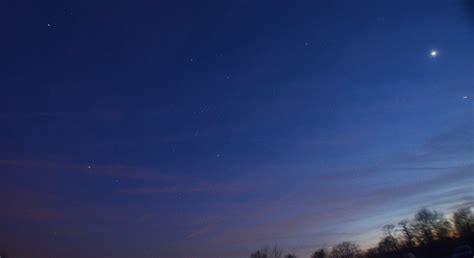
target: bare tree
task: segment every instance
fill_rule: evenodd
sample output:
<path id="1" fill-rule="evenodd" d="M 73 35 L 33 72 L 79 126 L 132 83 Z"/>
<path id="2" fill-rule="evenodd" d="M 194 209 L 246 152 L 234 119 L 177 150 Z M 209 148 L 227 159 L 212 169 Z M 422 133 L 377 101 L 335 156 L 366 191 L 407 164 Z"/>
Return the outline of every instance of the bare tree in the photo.
<path id="1" fill-rule="evenodd" d="M 449 221 L 445 218 L 444 218 L 443 214 L 432 210 L 425 209 L 421 209 L 415 216 L 413 226 L 416 231 L 416 236 L 420 244 L 428 244 L 432 243 L 435 239 L 444 239 L 450 236 L 451 229 L 451 225 Z"/>
<path id="2" fill-rule="evenodd" d="M 470 208 L 462 208 L 458 210 L 453 214 L 453 219 L 456 235 L 460 237 L 468 237 L 474 235 L 474 216 L 471 211 Z"/>
<path id="3" fill-rule="evenodd" d="M 325 249 L 321 248 L 322 249 L 319 249 L 315 252 L 312 254 L 311 258 L 327 258 L 328 256 L 327 251 Z"/>
<path id="4" fill-rule="evenodd" d="M 435 226 L 434 230 L 436 239 L 440 240 L 448 238 L 451 236 L 452 228 L 452 224 L 440 213 L 436 213 L 438 214 L 438 216 L 435 222 Z"/>
<path id="5" fill-rule="evenodd" d="M 283 250 L 279 247 L 276 245 L 270 250 L 270 254 L 269 258 L 283 258 Z"/>
<path id="6" fill-rule="evenodd" d="M 284 257 L 287 258 L 297 258 L 297 256 L 293 254 L 288 254 Z"/>
<path id="7" fill-rule="evenodd" d="M 416 236 L 411 221 L 407 219 L 406 219 L 404 220 L 403 220 L 398 223 L 400 232 L 401 232 L 401 241 L 398 241 L 402 243 L 403 243 L 405 247 L 411 249 L 415 247 Z"/>
<path id="8" fill-rule="evenodd" d="M 355 244 L 351 242 L 345 241 L 333 247 L 331 253 L 331 258 L 355 258 L 360 257 L 362 253 L 359 247 Z"/>
<path id="9" fill-rule="evenodd" d="M 263 250 L 259 250 L 255 252 L 250 255 L 250 258 L 269 258 L 268 253 L 268 249 L 266 248 L 261 249 Z"/>
<path id="10" fill-rule="evenodd" d="M 398 241 L 396 237 L 396 229 L 394 225 L 392 224 L 388 224 L 390 225 L 385 225 L 382 230 L 384 235 L 380 242 L 379 243 L 379 250 L 386 253 L 390 252 L 394 252 L 398 250 L 399 249 L 399 245 Z"/>
<path id="11" fill-rule="evenodd" d="M 266 247 L 251 254 L 250 257 L 251 258 L 283 258 L 283 250 L 279 247 L 276 245 L 270 249 Z"/>
<path id="12" fill-rule="evenodd" d="M 383 253 L 388 253 L 395 252 L 398 250 L 396 240 L 395 238 L 390 237 L 386 236 L 388 237 L 384 237 L 379 241 L 378 246 L 379 251 Z"/>
<path id="13" fill-rule="evenodd" d="M 365 256 L 363 257 L 368 258 L 376 258 L 380 257 L 379 250 L 378 248 L 372 248 L 368 249 L 365 253 Z"/>
<path id="14" fill-rule="evenodd" d="M 389 224 L 384 226 L 383 226 L 382 230 L 385 236 L 389 236 L 390 237 L 395 238 L 396 233 L 396 229 L 395 225 L 391 224 Z"/>
<path id="15" fill-rule="evenodd" d="M 433 242 L 435 238 L 434 233 L 434 227 L 437 216 L 435 211 L 432 211 L 424 208 L 416 213 L 415 218 L 413 224 L 416 234 L 417 241 L 421 244 L 429 244 Z"/>

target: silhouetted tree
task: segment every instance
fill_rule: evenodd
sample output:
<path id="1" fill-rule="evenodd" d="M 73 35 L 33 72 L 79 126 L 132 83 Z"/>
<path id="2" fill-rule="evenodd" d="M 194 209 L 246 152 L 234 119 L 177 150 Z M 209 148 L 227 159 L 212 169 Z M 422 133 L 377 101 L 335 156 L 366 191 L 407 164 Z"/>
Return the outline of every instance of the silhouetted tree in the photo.
<path id="1" fill-rule="evenodd" d="M 434 211 L 424 208 L 416 213 L 415 218 L 413 224 L 413 228 L 415 229 L 417 241 L 421 244 L 429 244 L 433 242 L 435 238 L 435 234 L 434 234 L 436 222 L 438 218 L 438 214 Z"/>
<path id="2" fill-rule="evenodd" d="M 435 226 L 434 230 L 436 239 L 440 240 L 445 239 L 450 237 L 452 231 L 452 226 L 451 224 L 442 214 L 438 213 L 437 212 L 438 216 L 435 222 Z"/>
<path id="3" fill-rule="evenodd" d="M 312 254 L 311 258 L 327 258 L 328 255 L 327 254 L 326 250 L 322 248 L 320 249 L 319 249 L 315 252 Z"/>
<path id="4" fill-rule="evenodd" d="M 415 247 L 416 234 L 412 225 L 411 221 L 407 219 L 403 220 L 398 223 L 400 232 L 401 232 L 401 237 L 400 235 L 401 240 L 399 242 L 406 248 L 411 249 Z"/>
<path id="5" fill-rule="evenodd" d="M 392 238 L 395 238 L 396 234 L 396 229 L 395 225 L 391 224 L 389 224 L 384 226 L 383 226 L 382 230 L 385 236 L 388 236 Z"/>
<path id="6" fill-rule="evenodd" d="M 281 248 L 276 245 L 270 249 L 265 247 L 255 252 L 250 255 L 250 258 L 283 258 L 283 252 Z"/>
<path id="7" fill-rule="evenodd" d="M 387 253 L 394 252 L 398 250 L 397 248 L 396 239 L 395 239 L 391 237 L 384 237 L 379 241 L 378 246 L 379 251 L 383 253 Z"/>
<path id="8" fill-rule="evenodd" d="M 474 216 L 471 211 L 470 208 L 462 208 L 453 213 L 453 219 L 455 230 L 456 235 L 460 237 L 470 237 L 473 235 L 474 231 Z"/>
<path id="9" fill-rule="evenodd" d="M 250 258 L 268 258 L 267 250 L 259 250 L 255 252 L 250 255 Z"/>
<path id="10" fill-rule="evenodd" d="M 397 251 L 399 247 L 398 241 L 396 237 L 396 230 L 394 225 L 392 224 L 388 224 L 390 225 L 385 225 L 382 230 L 384 235 L 378 245 L 379 250 L 386 253 L 393 252 Z"/>
<path id="11" fill-rule="evenodd" d="M 359 247 L 355 244 L 351 242 L 345 241 L 333 247 L 331 253 L 331 258 L 355 258 L 360 257 L 362 253 Z"/>
<path id="12" fill-rule="evenodd" d="M 474 245 L 474 215 L 471 209 L 467 208 L 457 210 L 453 215 L 452 223 L 444 217 L 442 213 L 433 210 L 425 209 L 419 210 L 415 215 L 413 220 L 406 219 L 399 222 L 397 227 L 391 224 L 387 225 L 382 228 L 383 236 L 377 246 L 366 251 L 362 252 L 358 246 L 351 242 L 343 242 L 333 247 L 329 253 L 324 249 L 320 249 L 313 253 L 311 258 L 399 258 L 408 258 L 418 257 L 441 258 L 450 257 L 453 250 L 461 245 Z M 284 257 L 282 251 L 277 245 L 272 248 L 264 248 L 250 255 L 251 258 L 295 258 L 296 256 L 292 254 L 288 254 Z"/>
<path id="13" fill-rule="evenodd" d="M 379 249 L 377 248 L 372 248 L 368 249 L 365 253 L 365 258 L 376 258 L 380 257 Z"/>

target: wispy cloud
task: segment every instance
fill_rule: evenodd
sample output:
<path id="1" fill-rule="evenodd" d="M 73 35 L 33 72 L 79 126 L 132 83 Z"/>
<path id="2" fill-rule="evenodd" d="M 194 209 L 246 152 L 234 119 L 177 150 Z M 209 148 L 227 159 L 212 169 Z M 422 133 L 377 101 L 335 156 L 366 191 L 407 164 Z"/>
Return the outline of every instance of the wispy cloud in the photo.
<path id="1" fill-rule="evenodd" d="M 35 191 L 20 189 L 15 190 L 3 190 L 0 199 L 3 206 L 1 216 L 37 222 L 53 221 L 58 219 L 63 216 L 60 211 L 54 207 L 54 203 L 58 197 L 52 193 L 46 193 L 43 191 Z"/>
<path id="2" fill-rule="evenodd" d="M 416 153 L 411 153 L 392 159 L 391 162 L 395 165 L 401 166 L 400 164 L 407 166 L 417 166 L 415 165 L 425 166 L 428 164 L 437 164 L 439 167 L 439 162 L 444 162 L 455 159 L 463 159 L 472 157 L 474 154 L 474 123 L 464 123 L 464 124 L 456 126 L 428 140 L 418 149 Z"/>
<path id="3" fill-rule="evenodd" d="M 459 206 L 472 203 L 472 194 L 467 190 L 473 185 L 472 176 L 474 165 L 469 158 L 469 125 L 454 128 L 429 140 L 414 152 L 390 158 L 370 167 L 359 166 L 341 170 L 318 171 L 314 173 L 293 174 L 291 167 L 276 167 L 272 164 L 261 165 L 250 173 L 243 173 L 226 181 L 206 180 L 197 176 L 184 178 L 154 169 L 116 165 L 92 165 L 52 161 L 30 160 L 0 160 L 0 167 L 5 168 L 13 167 L 25 173 L 47 171 L 82 174 L 86 176 L 123 178 L 138 180 L 133 185 L 118 188 L 119 198 L 133 201 L 120 209 L 112 204 L 105 207 L 96 207 L 97 203 L 90 203 L 82 207 L 59 212 L 51 205 L 41 205 L 30 211 L 23 206 L 15 209 L 26 218 L 51 219 L 79 216 L 106 223 L 125 221 L 135 217 L 134 223 L 151 227 L 153 231 L 172 231 L 177 238 L 193 241 L 192 249 L 205 242 L 213 246 L 248 246 L 249 250 L 241 248 L 246 252 L 258 245 L 292 241 L 303 246 L 310 246 L 314 243 L 332 244 L 345 238 L 367 242 L 368 233 L 377 236 L 380 225 L 396 222 L 401 217 L 409 216 L 422 205 L 433 207 Z M 158 205 L 151 207 L 144 205 L 148 200 L 170 194 L 162 199 L 173 198 L 182 194 L 192 197 L 192 205 L 180 198 L 172 199 L 173 208 Z M 209 195 L 213 203 L 209 205 Z"/>
<path id="4" fill-rule="evenodd" d="M 454 208 L 472 203 L 472 172 L 474 168 L 472 161 L 472 137 L 470 124 L 451 129 L 429 140 L 419 148 L 418 152 L 394 157 L 381 162 L 375 167 L 357 167 L 349 169 L 333 171 L 295 178 L 288 175 L 286 179 L 268 188 L 268 184 L 273 180 L 263 180 L 253 181 L 264 191 L 269 191 L 275 194 L 248 202 L 229 205 L 224 209 L 210 212 L 207 216 L 221 215 L 197 226 L 195 230 L 188 233 L 189 238 L 211 239 L 216 244 L 230 244 L 241 245 L 251 240 L 255 245 L 282 241 L 282 239 L 295 239 L 303 243 L 310 241 L 324 243 L 331 243 L 342 240 L 341 236 L 368 241 L 364 236 L 369 228 L 373 228 L 373 234 L 377 235 L 380 228 L 384 223 L 396 223 L 398 219 L 410 216 L 418 209 L 424 206 L 435 207 L 443 207 L 456 204 Z M 356 220 L 362 223 L 358 232 L 355 225 Z M 327 225 L 340 225 L 340 228 L 327 228 Z M 392 215 L 387 215 L 387 211 L 391 211 Z M 351 230 L 344 232 L 344 227 Z M 296 184 L 296 188 L 288 187 Z M 381 215 L 381 209 L 386 212 Z M 444 161 L 441 165 L 438 160 Z M 420 156 L 420 152 L 425 154 Z"/>
<path id="5" fill-rule="evenodd" d="M 234 184 L 218 184 L 220 183 L 212 184 L 207 183 L 205 184 L 199 183 L 201 184 L 180 185 L 160 187 L 144 187 L 124 190 L 120 192 L 127 195 L 143 195 L 164 194 L 171 193 L 169 194 L 178 193 L 236 193 L 242 191 L 242 187 L 238 185 Z"/>
<path id="6" fill-rule="evenodd" d="M 156 169 L 151 169 L 147 168 L 122 165 L 99 165 L 86 163 L 82 164 L 77 163 L 45 160 L 4 160 L 0 160 L 0 166 L 7 168 L 11 167 L 16 168 L 23 169 L 22 171 L 26 173 L 39 173 L 43 172 L 54 173 L 79 173 L 85 175 L 103 177 L 109 177 L 126 179 L 149 180 L 165 180 L 176 179 L 176 177 L 168 174 L 162 173 Z"/>

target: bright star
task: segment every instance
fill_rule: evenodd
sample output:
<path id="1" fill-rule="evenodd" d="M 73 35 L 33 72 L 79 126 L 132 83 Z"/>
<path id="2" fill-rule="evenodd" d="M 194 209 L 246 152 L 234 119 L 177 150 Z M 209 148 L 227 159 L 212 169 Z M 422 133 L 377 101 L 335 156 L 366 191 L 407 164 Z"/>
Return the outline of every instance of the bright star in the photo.
<path id="1" fill-rule="evenodd" d="M 438 55 L 438 51 L 436 50 L 432 50 L 430 54 L 432 58 L 433 57 L 436 57 Z"/>
<path id="2" fill-rule="evenodd" d="M 463 99 L 467 99 L 469 97 L 467 96 L 463 96 Z"/>

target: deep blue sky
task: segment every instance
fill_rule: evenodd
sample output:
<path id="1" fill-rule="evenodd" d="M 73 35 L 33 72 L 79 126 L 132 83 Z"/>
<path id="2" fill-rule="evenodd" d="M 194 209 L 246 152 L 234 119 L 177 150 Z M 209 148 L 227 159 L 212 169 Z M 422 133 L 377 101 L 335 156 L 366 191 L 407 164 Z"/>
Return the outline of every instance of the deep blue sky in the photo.
<path id="1" fill-rule="evenodd" d="M 328 247 L 341 240 L 351 240 L 368 247 L 377 240 L 381 226 L 409 217 L 420 207 L 435 208 L 447 213 L 459 206 L 474 205 L 474 4 L 467 1 L 140 1 L 6 1 L 0 3 L 1 38 L 0 81 L 0 198 L 2 205 L 0 216 L 0 244 L 16 257 L 191 257 L 245 257 L 252 251 L 265 245 L 278 244 L 288 251 L 304 256 L 320 247 Z"/>

